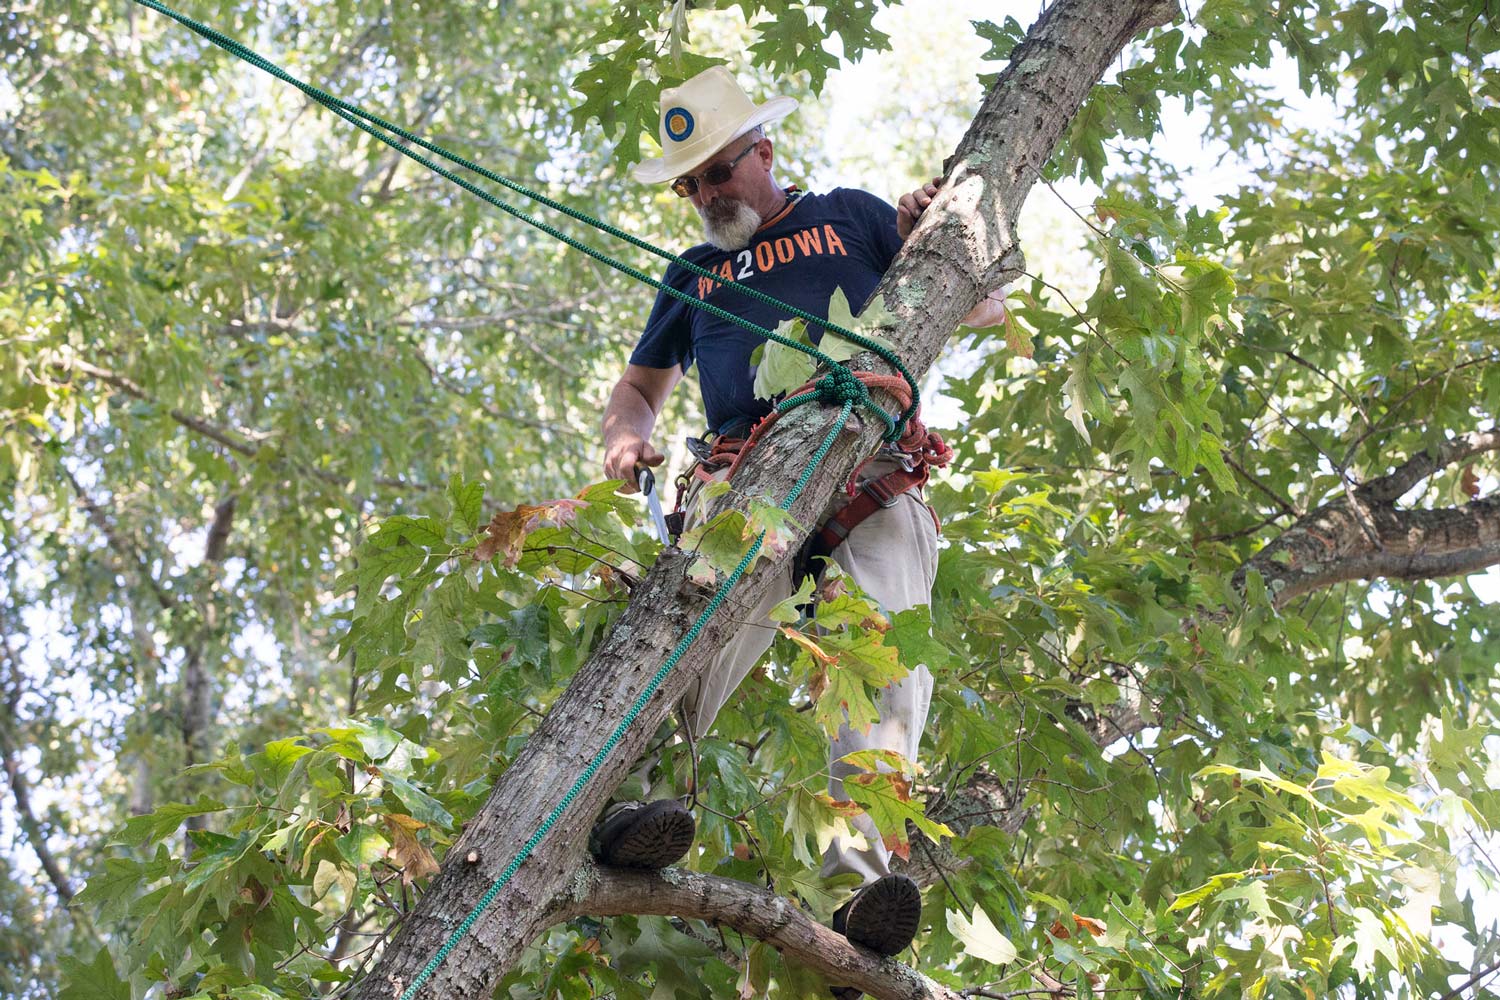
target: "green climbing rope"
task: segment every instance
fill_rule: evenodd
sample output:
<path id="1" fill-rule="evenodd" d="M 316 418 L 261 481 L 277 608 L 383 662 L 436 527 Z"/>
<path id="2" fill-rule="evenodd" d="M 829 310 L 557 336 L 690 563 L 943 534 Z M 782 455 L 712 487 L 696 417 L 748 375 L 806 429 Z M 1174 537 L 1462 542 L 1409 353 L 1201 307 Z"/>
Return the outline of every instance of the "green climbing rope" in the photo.
<path id="1" fill-rule="evenodd" d="M 783 310 L 873 352 L 895 368 L 910 386 L 911 403 L 897 419 L 873 404 L 863 383 L 845 366 L 812 347 L 787 338 L 683 292 L 597 250 L 497 198 L 464 177 L 411 149 L 411 144 L 533 200 L 671 262 L 699 277 L 716 279 L 720 276 L 613 226 L 531 190 L 294 77 L 239 42 L 154 0 L 135 0 L 140 4 L 168 17 L 248 63 L 293 86 L 346 121 L 492 205 L 589 256 L 691 306 L 813 356 L 831 369 L 812 389 L 777 404 L 778 414 L 815 400 L 842 405 L 838 417 L 779 507 L 788 511 L 827 454 L 857 403 L 868 407 L 887 424 L 886 440 L 896 441 L 920 403 L 917 382 L 893 352 L 877 342 L 740 283 L 725 283 L 736 293 Z M 604 763 L 661 684 L 757 556 L 765 536 L 760 533 L 661 666 L 649 680 L 606 741 L 533 834 L 405 990 L 399 1000 L 411 1000 L 445 960 Z"/>
<path id="2" fill-rule="evenodd" d="M 134 0 L 139 4 L 170 18 L 224 50 L 293 87 L 349 123 L 495 207 L 587 255 L 690 306 L 814 357 L 821 364 L 836 368 L 839 364 L 812 346 L 795 341 L 692 296 L 571 237 L 547 223 L 499 199 L 462 176 L 409 148 L 415 145 L 501 186 L 681 267 L 690 274 L 718 282 L 737 294 L 785 311 L 876 354 L 898 371 L 909 385 L 912 401 L 896 420 L 887 419 L 889 441 L 897 440 L 920 404 L 919 387 L 898 356 L 885 345 L 739 282 L 723 282 L 719 275 L 636 236 L 537 192 L 295 77 L 236 40 L 155 0 Z M 871 410 L 879 410 L 867 397 L 859 401 Z"/>
<path id="3" fill-rule="evenodd" d="M 663 681 L 723 602 L 760 550 L 766 533 L 761 532 L 753 541 L 737 565 L 721 584 L 703 610 L 661 666 L 643 688 L 625 715 L 594 757 L 530 838 L 402 994 L 399 1000 L 411 1000 L 468 931 L 602 765 Z M 839 416 L 779 507 L 787 511 L 802 492 L 813 473 L 829 451 L 853 409 L 853 401 L 844 400 Z M 791 399 L 777 407 L 794 408 Z"/>

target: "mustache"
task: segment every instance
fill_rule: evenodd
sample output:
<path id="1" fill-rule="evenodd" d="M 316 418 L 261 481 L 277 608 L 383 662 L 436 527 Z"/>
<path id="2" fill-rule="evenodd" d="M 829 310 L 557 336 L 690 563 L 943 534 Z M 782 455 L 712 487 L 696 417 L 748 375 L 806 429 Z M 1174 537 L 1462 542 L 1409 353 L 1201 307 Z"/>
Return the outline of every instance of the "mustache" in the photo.
<path id="1" fill-rule="evenodd" d="M 721 198 L 705 207 L 702 214 L 708 221 L 721 224 L 732 221 L 736 218 L 740 210 L 742 203 L 737 200 Z"/>

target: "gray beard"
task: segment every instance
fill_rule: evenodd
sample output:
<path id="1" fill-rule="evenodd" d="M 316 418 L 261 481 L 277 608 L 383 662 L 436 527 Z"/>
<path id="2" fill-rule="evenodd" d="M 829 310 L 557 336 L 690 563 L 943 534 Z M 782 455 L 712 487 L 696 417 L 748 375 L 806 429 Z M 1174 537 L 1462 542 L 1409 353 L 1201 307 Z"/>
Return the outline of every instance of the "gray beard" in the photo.
<path id="1" fill-rule="evenodd" d="M 753 235 L 760 228 L 761 220 L 756 211 L 743 202 L 720 200 L 701 211 L 705 240 L 716 248 L 727 251 L 739 250 L 748 246 Z"/>

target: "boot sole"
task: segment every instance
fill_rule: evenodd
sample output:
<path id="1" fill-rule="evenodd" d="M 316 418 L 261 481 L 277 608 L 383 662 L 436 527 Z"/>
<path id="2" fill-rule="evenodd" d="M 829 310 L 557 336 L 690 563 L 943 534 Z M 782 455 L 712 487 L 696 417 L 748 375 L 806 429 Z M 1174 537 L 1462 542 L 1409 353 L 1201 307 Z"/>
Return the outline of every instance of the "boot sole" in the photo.
<path id="1" fill-rule="evenodd" d="M 695 834 L 695 824 L 691 814 L 674 801 L 648 804 L 600 851 L 599 860 L 605 865 L 644 869 L 661 869 L 680 861 L 691 848 Z"/>
<path id="2" fill-rule="evenodd" d="M 910 879 L 896 876 L 887 876 L 865 887 L 851 904 L 845 919 L 843 932 L 848 940 L 883 956 L 891 956 L 903 951 L 911 942 L 919 929 L 921 914 L 920 891 Z"/>

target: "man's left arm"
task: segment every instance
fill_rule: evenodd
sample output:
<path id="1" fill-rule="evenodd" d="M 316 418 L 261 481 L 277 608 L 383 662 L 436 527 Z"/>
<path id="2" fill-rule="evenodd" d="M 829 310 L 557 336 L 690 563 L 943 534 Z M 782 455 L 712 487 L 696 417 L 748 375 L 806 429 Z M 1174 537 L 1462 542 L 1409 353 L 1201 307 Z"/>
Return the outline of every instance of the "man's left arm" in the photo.
<path id="1" fill-rule="evenodd" d="M 898 236 L 904 242 L 914 228 L 921 215 L 937 194 L 942 178 L 934 178 L 932 181 L 907 194 L 902 195 L 898 202 L 896 226 Z M 962 325 L 975 328 L 995 326 L 1003 322 L 1005 317 L 1004 301 L 1006 289 L 1000 288 L 989 292 L 961 321 Z"/>

